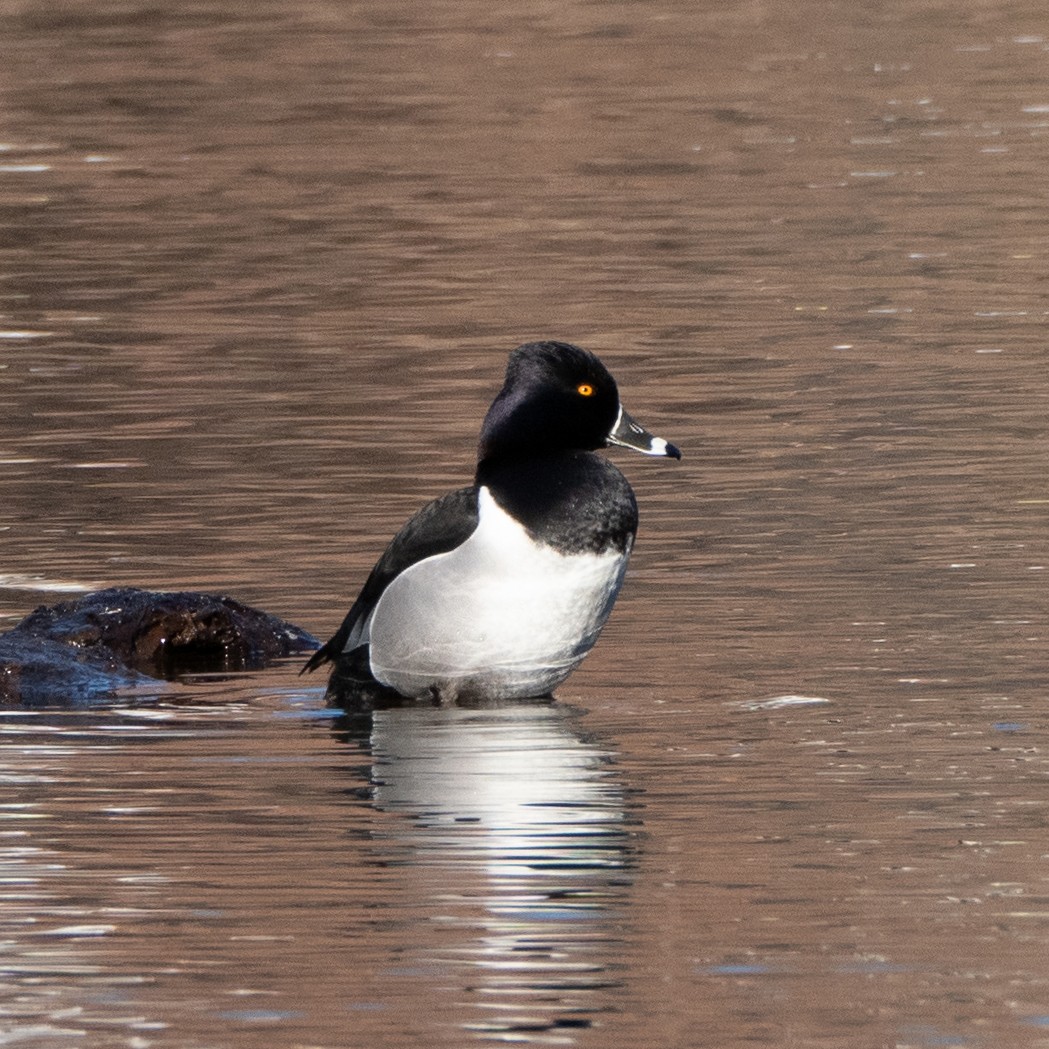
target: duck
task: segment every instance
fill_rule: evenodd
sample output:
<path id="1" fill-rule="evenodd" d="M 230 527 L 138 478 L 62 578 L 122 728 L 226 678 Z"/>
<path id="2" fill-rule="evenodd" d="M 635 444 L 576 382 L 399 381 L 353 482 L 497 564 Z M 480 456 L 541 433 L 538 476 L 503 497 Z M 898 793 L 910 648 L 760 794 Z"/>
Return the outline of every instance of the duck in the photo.
<path id="1" fill-rule="evenodd" d="M 638 527 L 638 504 L 624 473 L 598 451 L 612 444 L 655 457 L 681 459 L 680 449 L 643 428 L 623 409 L 615 379 L 596 355 L 568 342 L 541 341 L 524 344 L 510 354 L 503 384 L 482 421 L 474 482 L 433 500 L 411 517 L 383 551 L 337 631 L 304 665 L 302 674 L 332 662 L 332 678 L 366 684 L 403 699 L 443 702 L 516 700 L 550 696 L 593 648 L 619 594 Z"/>

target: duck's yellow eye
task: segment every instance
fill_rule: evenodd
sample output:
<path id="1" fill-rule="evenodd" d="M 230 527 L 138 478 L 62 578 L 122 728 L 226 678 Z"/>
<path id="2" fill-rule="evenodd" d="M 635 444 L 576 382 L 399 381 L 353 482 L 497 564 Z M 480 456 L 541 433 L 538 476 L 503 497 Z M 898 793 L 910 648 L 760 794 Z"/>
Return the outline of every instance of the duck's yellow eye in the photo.
<path id="1" fill-rule="evenodd" d="M 577 393 L 584 397 L 589 397 L 593 395 L 594 391 L 594 387 L 586 382 L 577 386 Z"/>

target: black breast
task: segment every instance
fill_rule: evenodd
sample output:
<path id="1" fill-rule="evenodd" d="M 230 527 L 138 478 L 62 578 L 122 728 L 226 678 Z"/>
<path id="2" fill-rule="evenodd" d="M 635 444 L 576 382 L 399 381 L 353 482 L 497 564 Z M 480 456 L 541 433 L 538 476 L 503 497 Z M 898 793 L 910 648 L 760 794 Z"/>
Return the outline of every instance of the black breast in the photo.
<path id="1" fill-rule="evenodd" d="M 478 468 L 477 483 L 488 487 L 499 506 L 524 525 L 532 536 L 563 553 L 626 551 L 636 533 L 638 517 L 636 500 L 628 481 L 615 466 L 602 457 L 585 450 L 552 456 L 483 463 Z"/>

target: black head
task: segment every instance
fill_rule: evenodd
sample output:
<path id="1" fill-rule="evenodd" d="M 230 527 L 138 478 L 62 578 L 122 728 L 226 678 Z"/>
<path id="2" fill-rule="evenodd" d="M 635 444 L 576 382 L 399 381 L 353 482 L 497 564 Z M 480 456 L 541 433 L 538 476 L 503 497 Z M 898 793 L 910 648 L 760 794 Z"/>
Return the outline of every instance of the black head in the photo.
<path id="1" fill-rule="evenodd" d="M 619 414 L 619 396 L 615 381 L 601 362 L 592 354 L 571 344 L 556 342 L 537 342 L 521 346 L 510 355 L 504 385 L 488 411 L 482 427 L 478 460 L 512 457 L 520 455 L 533 456 L 572 450 L 593 450 L 604 446 Z"/>
<path id="2" fill-rule="evenodd" d="M 621 407 L 616 381 L 596 356 L 576 346 L 560 342 L 547 341 L 525 344 L 511 353 L 503 387 L 491 405 L 482 426 L 478 458 L 480 462 L 519 457 L 533 457 L 578 450 L 589 451 L 605 447 L 609 443 L 626 444 L 651 454 L 681 457 L 676 448 L 656 439 L 632 422 Z M 641 437 L 627 435 L 626 423 Z M 641 438 L 654 442 L 646 448 Z"/>

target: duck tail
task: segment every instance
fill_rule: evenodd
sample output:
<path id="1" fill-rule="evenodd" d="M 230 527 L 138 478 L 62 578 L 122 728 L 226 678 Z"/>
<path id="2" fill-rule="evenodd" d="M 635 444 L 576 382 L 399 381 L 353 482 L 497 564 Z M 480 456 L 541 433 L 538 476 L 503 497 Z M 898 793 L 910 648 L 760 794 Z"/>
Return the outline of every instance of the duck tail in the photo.
<path id="1" fill-rule="evenodd" d="M 333 657 L 329 650 L 330 642 L 329 642 L 313 653 L 309 659 L 299 671 L 299 676 L 304 674 L 313 672 L 327 662 L 333 661 Z"/>

